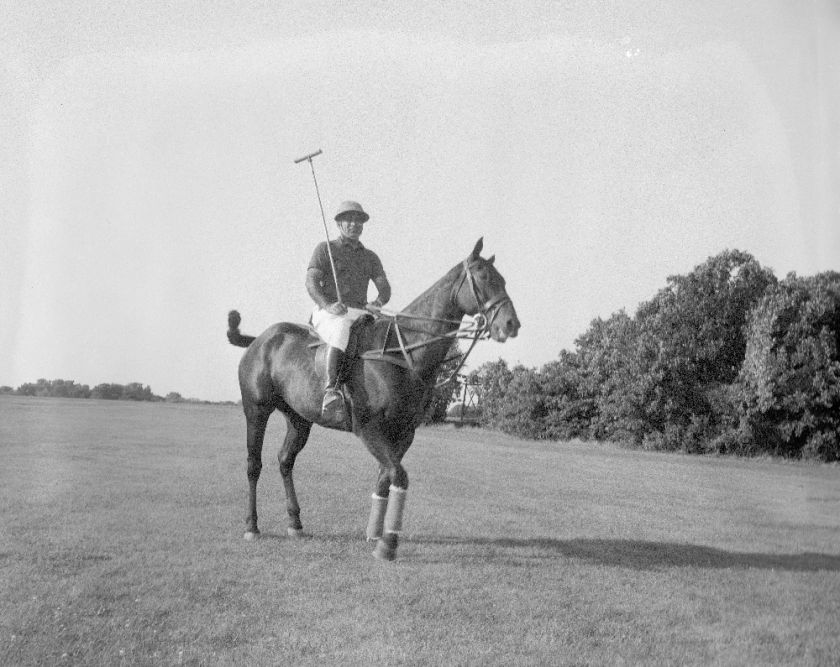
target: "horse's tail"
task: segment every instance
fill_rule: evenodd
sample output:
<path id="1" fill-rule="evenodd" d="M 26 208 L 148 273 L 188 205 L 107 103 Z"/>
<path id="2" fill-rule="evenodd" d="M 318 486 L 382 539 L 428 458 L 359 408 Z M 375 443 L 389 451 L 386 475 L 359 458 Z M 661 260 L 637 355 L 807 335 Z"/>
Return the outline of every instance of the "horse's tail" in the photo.
<path id="1" fill-rule="evenodd" d="M 246 348 L 255 340 L 255 336 L 243 335 L 239 330 L 239 325 L 241 321 L 241 317 L 237 310 L 231 310 L 228 314 L 228 326 L 227 337 L 230 343 L 233 345 Z"/>

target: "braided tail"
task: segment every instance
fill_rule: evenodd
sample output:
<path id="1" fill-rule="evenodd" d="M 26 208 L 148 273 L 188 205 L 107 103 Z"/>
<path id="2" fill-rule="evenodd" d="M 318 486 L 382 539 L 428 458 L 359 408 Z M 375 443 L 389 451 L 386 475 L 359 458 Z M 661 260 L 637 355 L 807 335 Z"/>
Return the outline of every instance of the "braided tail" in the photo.
<path id="1" fill-rule="evenodd" d="M 233 345 L 246 348 L 255 340 L 255 336 L 243 335 L 239 330 L 239 325 L 241 321 L 241 317 L 237 310 L 231 310 L 228 314 L 228 326 L 227 337 L 230 343 Z"/>

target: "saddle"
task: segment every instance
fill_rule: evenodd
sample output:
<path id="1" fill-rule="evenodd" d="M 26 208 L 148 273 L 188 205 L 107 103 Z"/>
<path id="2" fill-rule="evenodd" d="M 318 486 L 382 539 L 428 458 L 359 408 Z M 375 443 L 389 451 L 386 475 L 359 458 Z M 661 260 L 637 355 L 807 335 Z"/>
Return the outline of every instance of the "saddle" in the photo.
<path id="1" fill-rule="evenodd" d="M 349 377 L 355 363 L 363 354 L 371 349 L 373 326 L 375 319 L 372 314 L 365 314 L 352 323 L 348 343 L 344 356 L 343 362 L 338 372 L 338 382 L 339 386 L 343 385 Z M 316 348 L 316 363 L 322 366 L 327 344 L 312 326 L 310 321 L 308 328 L 310 337 L 309 348 Z"/>
<path id="2" fill-rule="evenodd" d="M 337 386 L 347 405 L 347 384 L 352 376 L 353 369 L 360 359 L 387 363 L 412 371 L 413 367 L 401 334 L 395 319 L 375 317 L 371 314 L 365 314 L 352 323 L 350 330 L 348 344 L 344 354 L 342 364 L 337 373 Z M 309 337 L 308 348 L 315 349 L 315 364 L 317 368 L 324 368 L 327 343 L 313 327 L 310 319 L 308 326 Z M 399 341 L 398 347 L 387 347 L 393 336 Z M 349 430 L 349 421 L 346 428 Z"/>

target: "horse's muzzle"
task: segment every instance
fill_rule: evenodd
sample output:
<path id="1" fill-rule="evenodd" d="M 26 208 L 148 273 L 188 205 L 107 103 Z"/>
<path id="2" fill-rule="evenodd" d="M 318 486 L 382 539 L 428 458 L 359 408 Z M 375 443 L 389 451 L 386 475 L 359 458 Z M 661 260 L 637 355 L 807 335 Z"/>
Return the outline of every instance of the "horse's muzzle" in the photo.
<path id="1" fill-rule="evenodd" d="M 521 324 L 511 303 L 504 305 L 497 314 L 492 323 L 490 329 L 490 334 L 493 339 L 498 342 L 504 342 L 509 338 L 517 337 Z"/>

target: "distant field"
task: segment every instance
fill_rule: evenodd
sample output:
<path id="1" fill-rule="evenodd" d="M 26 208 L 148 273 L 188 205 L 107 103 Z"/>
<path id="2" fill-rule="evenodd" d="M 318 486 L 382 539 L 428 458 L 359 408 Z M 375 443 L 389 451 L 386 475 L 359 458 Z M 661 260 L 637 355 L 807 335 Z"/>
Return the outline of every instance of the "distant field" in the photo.
<path id="1" fill-rule="evenodd" d="M 404 462 L 411 478 L 404 534 L 396 563 L 376 562 L 363 535 L 377 467 L 355 437 L 316 428 L 294 471 L 308 539 L 286 539 L 282 487 L 275 459 L 283 433 L 282 419 L 270 422 L 258 505 L 263 539 L 243 541 L 246 488 L 244 422 L 238 407 L 0 397 L 0 664 L 5 665 L 454 664 L 460 665 L 623 664 L 837 665 L 840 661 L 840 467 L 650 453 L 582 443 L 533 443 L 475 429 L 447 427 L 422 429 Z"/>

